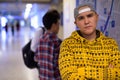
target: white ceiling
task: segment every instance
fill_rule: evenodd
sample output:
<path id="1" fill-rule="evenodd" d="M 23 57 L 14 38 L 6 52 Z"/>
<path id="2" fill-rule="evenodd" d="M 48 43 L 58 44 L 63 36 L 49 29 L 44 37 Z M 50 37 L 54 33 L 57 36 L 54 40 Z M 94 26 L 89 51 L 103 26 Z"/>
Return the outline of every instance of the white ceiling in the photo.
<path id="1" fill-rule="evenodd" d="M 20 16 L 24 13 L 26 6 L 27 3 L 23 2 L 25 3 L 19 2 L 22 1 L 43 1 L 38 3 L 33 3 L 33 8 L 31 9 L 35 10 L 33 9 L 37 7 L 35 6 L 37 6 L 39 10 L 43 10 L 49 7 L 47 6 L 50 5 L 53 3 L 53 4 L 57 2 L 56 1 L 58 2 L 62 0 L 1 0 L 0 1 L 0 10 L 0 15 L 5 16 L 6 15 L 19 16 Z M 11 1 L 15 1 L 13 2 L 9 2 Z M 1 2 L 1 1 L 5 1 L 3 2 Z M 18 2 L 14 2 L 16 1 Z M 53 2 L 50 2 L 51 1 Z"/>

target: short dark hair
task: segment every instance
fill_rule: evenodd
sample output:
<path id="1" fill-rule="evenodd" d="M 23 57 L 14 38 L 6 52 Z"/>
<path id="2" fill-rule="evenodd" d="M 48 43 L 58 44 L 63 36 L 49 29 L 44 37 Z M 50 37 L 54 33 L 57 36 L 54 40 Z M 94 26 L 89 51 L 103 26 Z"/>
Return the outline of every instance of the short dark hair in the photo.
<path id="1" fill-rule="evenodd" d="M 58 11 L 56 10 L 51 10 L 47 11 L 45 15 L 44 15 L 42 19 L 44 27 L 48 30 L 52 28 L 51 27 L 53 23 L 58 23 L 56 22 L 60 19 L 60 15 Z"/>

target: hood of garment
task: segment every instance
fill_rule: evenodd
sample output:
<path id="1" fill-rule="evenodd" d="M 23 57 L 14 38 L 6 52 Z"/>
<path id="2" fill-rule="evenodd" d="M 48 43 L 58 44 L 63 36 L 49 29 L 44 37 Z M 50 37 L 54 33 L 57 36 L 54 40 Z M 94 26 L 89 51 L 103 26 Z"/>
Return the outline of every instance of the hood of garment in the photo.
<path id="1" fill-rule="evenodd" d="M 112 48 L 119 45 L 117 45 L 115 40 L 109 37 L 104 36 L 104 35 L 101 31 L 97 30 L 96 31 L 96 35 L 97 35 L 95 40 L 91 41 L 88 40 L 81 36 L 80 31 L 78 30 L 73 32 L 72 32 L 71 36 L 67 38 L 66 38 L 62 44 L 67 47 L 72 51 L 77 51 L 77 49 L 82 50 L 83 49 L 87 49 L 87 47 L 91 49 L 90 50 L 94 52 L 95 50 L 96 52 L 97 48 L 101 48 L 104 49 L 102 48 L 107 47 L 106 50 L 107 48 L 111 50 L 112 49 L 114 49 Z"/>
<path id="2" fill-rule="evenodd" d="M 91 41 L 88 40 L 83 37 L 82 36 L 80 32 L 80 30 L 79 30 L 72 32 L 71 36 L 69 38 L 73 39 L 71 38 L 73 38 L 78 41 L 81 41 L 83 43 L 88 42 L 93 43 L 100 40 L 104 38 L 106 38 L 103 34 L 103 33 L 98 30 L 96 30 L 96 34 L 97 36 L 95 40 Z"/>

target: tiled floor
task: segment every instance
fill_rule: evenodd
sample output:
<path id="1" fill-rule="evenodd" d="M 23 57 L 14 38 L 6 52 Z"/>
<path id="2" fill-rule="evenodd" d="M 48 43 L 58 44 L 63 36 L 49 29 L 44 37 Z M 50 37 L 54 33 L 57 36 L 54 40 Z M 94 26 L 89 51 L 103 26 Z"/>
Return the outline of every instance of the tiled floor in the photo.
<path id="1" fill-rule="evenodd" d="M 36 69 L 29 69 L 24 65 L 22 55 L 21 49 L 26 42 L 27 44 L 27 42 L 32 35 L 32 32 L 27 28 L 23 28 L 18 34 L 17 31 L 13 37 L 11 33 L 9 29 L 9 33 L 7 35 L 3 29 L 0 33 L 0 80 L 39 80 L 38 77 L 38 73 Z"/>

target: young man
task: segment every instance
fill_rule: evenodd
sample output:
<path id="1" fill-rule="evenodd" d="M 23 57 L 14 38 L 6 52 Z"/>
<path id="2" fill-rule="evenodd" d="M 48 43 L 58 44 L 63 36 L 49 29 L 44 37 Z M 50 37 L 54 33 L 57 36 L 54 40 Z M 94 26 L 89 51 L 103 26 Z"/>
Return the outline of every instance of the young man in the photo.
<path id="1" fill-rule="evenodd" d="M 59 27 L 60 23 L 59 25 L 60 16 L 58 12 L 59 11 L 53 10 L 51 10 L 47 12 L 43 17 L 43 23 L 46 29 L 46 31 L 42 37 L 40 38 L 37 50 L 35 54 L 35 59 L 38 63 L 39 69 L 38 68 L 39 72 L 39 79 L 42 80 L 61 80 L 59 71 L 58 64 L 59 48 L 62 41 L 57 36 L 57 34 L 59 30 Z"/>
<path id="2" fill-rule="evenodd" d="M 63 41 L 60 48 L 59 63 L 59 68 L 62 79 L 63 80 L 120 80 L 120 53 L 118 47 L 118 46 L 115 40 L 111 38 L 109 38 L 105 36 L 98 30 L 96 30 L 96 28 L 98 20 L 98 15 L 93 7 L 89 4 L 83 4 L 76 8 L 75 7 L 74 14 L 75 22 L 74 22 L 79 29 L 79 30 L 73 32 L 70 37 L 69 37 Z"/>

